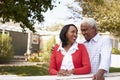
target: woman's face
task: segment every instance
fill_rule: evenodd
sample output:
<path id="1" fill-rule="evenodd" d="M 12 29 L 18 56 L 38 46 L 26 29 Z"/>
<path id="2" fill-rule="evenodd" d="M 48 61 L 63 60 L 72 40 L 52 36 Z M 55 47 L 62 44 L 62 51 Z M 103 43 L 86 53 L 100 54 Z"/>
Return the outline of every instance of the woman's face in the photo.
<path id="1" fill-rule="evenodd" d="M 75 42 L 77 38 L 77 33 L 78 33 L 77 29 L 73 26 L 70 26 L 67 33 L 66 32 L 66 37 L 68 40 L 68 44 L 71 44 Z"/>

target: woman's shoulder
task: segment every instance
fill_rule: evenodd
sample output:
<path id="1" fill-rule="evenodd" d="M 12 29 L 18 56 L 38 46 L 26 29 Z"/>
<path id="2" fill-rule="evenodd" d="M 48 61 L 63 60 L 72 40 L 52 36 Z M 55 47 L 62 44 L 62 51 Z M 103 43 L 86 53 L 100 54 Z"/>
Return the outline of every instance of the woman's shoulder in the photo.
<path id="1" fill-rule="evenodd" d="M 78 46 L 84 46 L 84 44 L 82 43 L 78 43 Z"/>
<path id="2" fill-rule="evenodd" d="M 78 48 L 85 48 L 85 45 L 82 43 L 78 43 Z"/>
<path id="3" fill-rule="evenodd" d="M 51 52 L 54 53 L 55 53 L 59 47 L 59 44 L 56 44 L 52 47 Z"/>
<path id="4" fill-rule="evenodd" d="M 55 44 L 53 47 L 54 49 L 58 49 L 58 48 L 60 45 L 59 44 Z"/>

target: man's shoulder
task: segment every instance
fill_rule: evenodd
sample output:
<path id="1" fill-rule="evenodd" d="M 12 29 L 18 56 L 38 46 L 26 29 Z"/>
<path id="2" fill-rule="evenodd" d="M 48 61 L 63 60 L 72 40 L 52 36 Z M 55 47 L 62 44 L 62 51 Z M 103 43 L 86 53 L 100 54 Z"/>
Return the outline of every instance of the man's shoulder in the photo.
<path id="1" fill-rule="evenodd" d="M 100 36 L 101 41 L 102 40 L 106 40 L 104 41 L 109 40 L 110 40 L 110 37 L 108 36 Z"/>

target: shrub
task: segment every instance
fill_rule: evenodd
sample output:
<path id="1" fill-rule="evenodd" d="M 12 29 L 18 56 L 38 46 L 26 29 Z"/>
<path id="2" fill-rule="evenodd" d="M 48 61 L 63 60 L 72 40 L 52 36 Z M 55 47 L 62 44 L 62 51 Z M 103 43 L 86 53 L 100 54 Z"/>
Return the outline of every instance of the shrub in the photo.
<path id="1" fill-rule="evenodd" d="M 46 52 L 42 53 L 39 53 L 40 61 L 43 62 L 49 62 L 50 57 L 50 53 Z"/>
<path id="2" fill-rule="evenodd" d="M 13 52 L 14 54 L 13 49 L 11 42 L 12 42 L 12 38 L 7 34 L 3 34 L 2 36 L 0 33 L 0 63 L 8 62 L 12 57 L 13 59 Z"/>
<path id="3" fill-rule="evenodd" d="M 112 50 L 112 54 L 115 54 L 120 55 L 120 50 L 116 49 L 118 48 L 113 48 Z"/>
<path id="4" fill-rule="evenodd" d="M 39 62 L 40 60 L 38 56 L 38 53 L 32 53 L 29 58 L 29 61 L 32 62 Z"/>
<path id="5" fill-rule="evenodd" d="M 54 35 L 53 37 L 50 38 L 52 39 L 47 40 L 44 46 L 41 50 L 40 52 L 36 53 L 31 53 L 30 55 L 26 53 L 24 55 L 26 59 L 26 61 L 35 62 L 41 62 L 39 61 L 44 62 L 49 62 L 50 57 L 51 53 L 50 55 L 51 51 L 51 50 L 54 44 L 56 43 Z"/>
<path id="6" fill-rule="evenodd" d="M 38 53 L 35 53 L 29 54 L 26 53 L 24 54 L 25 58 L 26 61 L 35 62 L 39 62 L 40 60 L 38 56 Z"/>
<path id="7" fill-rule="evenodd" d="M 52 50 L 53 45 L 55 45 L 56 41 L 55 40 L 55 36 L 53 36 L 47 41 L 46 42 L 43 49 L 41 51 L 40 53 L 39 51 L 40 61 L 44 62 L 48 62 L 49 63 L 51 52 L 51 48 Z"/>

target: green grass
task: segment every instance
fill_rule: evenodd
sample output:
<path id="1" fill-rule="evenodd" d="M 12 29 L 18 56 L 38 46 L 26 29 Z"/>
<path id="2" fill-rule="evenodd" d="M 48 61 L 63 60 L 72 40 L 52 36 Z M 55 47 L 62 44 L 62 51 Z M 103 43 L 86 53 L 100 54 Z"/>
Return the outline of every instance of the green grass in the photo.
<path id="1" fill-rule="evenodd" d="M 118 68 L 110 67 L 110 73 L 116 72 L 120 72 L 120 68 Z"/>
<path id="2" fill-rule="evenodd" d="M 0 73 L 1 75 L 6 74 L 13 74 L 21 76 L 36 76 L 45 75 L 49 75 L 48 70 L 48 66 L 46 65 L 38 65 L 40 66 L 36 65 L 38 66 L 1 66 L 0 69 Z"/>
<path id="3" fill-rule="evenodd" d="M 0 69 L 0 73 L 1 75 L 5 74 L 9 75 L 7 74 L 12 74 L 22 76 L 36 76 L 49 75 L 48 70 L 48 65 L 44 65 L 46 64 L 42 65 L 32 66 L 1 66 Z M 110 73 L 116 72 L 120 72 L 120 68 L 115 68 L 111 67 L 110 69 Z"/>

